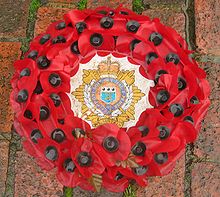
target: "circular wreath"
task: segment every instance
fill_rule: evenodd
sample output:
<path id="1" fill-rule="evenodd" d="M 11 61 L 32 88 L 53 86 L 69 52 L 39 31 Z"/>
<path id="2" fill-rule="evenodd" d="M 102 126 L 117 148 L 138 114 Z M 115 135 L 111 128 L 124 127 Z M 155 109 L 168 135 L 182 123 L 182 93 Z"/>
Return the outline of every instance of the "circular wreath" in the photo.
<path id="1" fill-rule="evenodd" d="M 191 51 L 187 49 L 187 45 L 183 38 L 173 29 L 160 23 L 159 19 L 150 20 L 148 16 L 138 15 L 127 9 L 120 7 L 114 10 L 106 7 L 101 7 L 94 10 L 72 10 L 64 16 L 64 21 L 59 21 L 50 25 L 45 33 L 38 36 L 31 42 L 29 50 L 23 59 L 15 62 L 15 73 L 11 81 L 13 89 L 10 100 L 15 113 L 14 127 L 19 134 L 24 137 L 23 145 L 29 154 L 35 157 L 38 164 L 44 169 L 49 170 L 57 166 L 57 178 L 64 185 L 70 187 L 78 186 L 87 190 L 99 191 L 101 187 L 114 192 L 123 192 L 130 182 L 135 180 L 141 186 L 147 185 L 147 176 L 162 176 L 171 172 L 177 160 L 183 155 L 186 144 L 194 141 L 198 134 L 202 120 L 206 113 L 210 103 L 208 96 L 210 91 L 208 83 L 205 79 L 206 74 L 190 56 Z M 125 67 L 129 69 L 129 64 L 135 66 L 142 78 L 153 81 L 153 86 L 149 86 L 149 95 L 146 95 L 151 107 L 142 110 L 134 125 L 123 126 L 123 121 L 119 125 L 112 120 L 111 114 L 106 118 L 97 120 L 96 125 L 92 127 L 87 120 L 80 118 L 78 114 L 73 112 L 74 104 L 70 95 L 72 85 L 78 83 L 76 78 L 75 82 L 70 81 L 77 73 L 82 65 L 92 61 L 97 56 L 103 58 L 110 57 L 117 59 L 125 59 L 129 63 Z M 108 102 L 109 97 L 114 100 L 115 89 L 103 90 L 104 99 Z M 128 120 L 133 114 L 126 108 L 124 115 L 119 118 Z M 78 95 L 82 101 L 90 97 L 87 90 L 83 89 L 84 94 Z M 133 93 L 138 89 L 129 93 L 131 101 L 137 96 Z M 116 83 L 113 79 L 107 78 L 108 82 Z M 124 87 L 121 83 L 117 81 L 118 87 Z M 147 84 L 144 80 L 141 86 L 145 87 Z M 127 88 L 120 93 L 123 97 L 123 92 L 128 92 Z M 127 72 L 128 80 L 133 78 Z M 110 69 L 118 69 L 116 64 Z M 93 73 L 91 80 L 97 76 Z M 104 63 L 102 69 L 107 69 Z M 89 99 L 86 103 L 91 104 Z M 126 101 L 122 100 L 121 105 Z"/>

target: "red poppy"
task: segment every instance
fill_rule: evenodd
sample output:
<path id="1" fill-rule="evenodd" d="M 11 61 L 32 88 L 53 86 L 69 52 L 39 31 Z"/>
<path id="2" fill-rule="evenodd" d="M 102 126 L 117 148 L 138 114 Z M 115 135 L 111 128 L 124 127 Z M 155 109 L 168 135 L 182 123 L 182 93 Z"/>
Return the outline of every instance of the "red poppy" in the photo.
<path id="1" fill-rule="evenodd" d="M 37 163 L 42 169 L 49 170 L 53 169 L 55 167 L 55 163 L 52 162 L 47 160 L 40 150 L 36 147 L 37 146 L 33 144 L 28 140 L 25 141 L 24 140 L 22 144 L 25 149 L 27 153 L 34 157 Z"/>
<path id="2" fill-rule="evenodd" d="M 154 152 L 155 153 L 164 152 L 171 152 L 177 149 L 180 145 L 180 141 L 179 137 L 181 136 L 176 137 L 175 134 L 174 126 L 170 124 L 168 120 L 161 115 L 158 110 L 152 109 L 151 109 L 143 113 L 139 120 L 139 121 L 136 126 L 132 127 L 128 130 L 128 134 L 131 140 L 132 147 L 135 147 L 137 143 L 141 143 L 144 144 L 146 150 L 145 151 L 142 155 L 136 155 L 136 160 L 139 164 L 144 165 L 148 164 L 152 161 Z M 152 122 L 152 116 L 157 117 L 154 122 L 153 120 Z"/>
<path id="3" fill-rule="evenodd" d="M 60 162 L 58 166 L 57 173 L 57 177 L 60 182 L 64 185 L 68 187 L 74 187 L 78 186 L 86 188 L 88 190 L 94 190 L 94 189 L 92 185 L 88 183 L 88 179 L 87 179 L 81 175 L 74 162 L 71 157 L 71 153 L 69 152 L 67 152 L 62 155 L 61 156 Z"/>
<path id="4" fill-rule="evenodd" d="M 122 168 L 121 167 L 120 172 L 123 174 L 131 180 L 135 180 L 137 183 L 139 185 L 143 187 L 143 186 L 147 186 L 148 182 L 147 183 L 147 178 L 148 166 L 138 166 L 140 167 L 132 168 Z"/>
<path id="5" fill-rule="evenodd" d="M 43 72 L 40 76 L 40 80 L 42 87 L 44 91 L 44 92 L 49 93 L 54 93 L 63 91 L 65 92 L 69 92 L 70 88 L 70 76 L 67 74 L 63 72 L 59 72 L 53 71 L 55 72 Z"/>
<path id="6" fill-rule="evenodd" d="M 114 175 L 114 177 L 109 176 L 109 173 L 104 172 L 102 177 L 103 183 L 103 187 L 107 190 L 111 192 L 122 192 L 128 187 L 129 183 L 128 179 L 119 172 L 116 172 Z"/>
<path id="7" fill-rule="evenodd" d="M 91 129 L 89 124 L 83 120 L 70 114 L 65 117 L 65 125 L 64 123 L 63 128 L 66 132 L 67 138 L 72 141 L 75 141 L 77 137 L 77 135 L 88 136 L 90 135 L 90 131 Z"/>
<path id="8" fill-rule="evenodd" d="M 94 147 L 97 153 L 104 163 L 109 166 L 115 166 L 117 162 L 125 160 L 130 152 L 130 140 L 124 129 L 122 129 L 118 128 L 115 124 L 105 124 L 101 126 L 100 126 L 95 129 L 91 130 L 92 139 L 94 143 Z"/>
<path id="9" fill-rule="evenodd" d="M 92 176 L 92 174 L 102 174 L 105 169 L 105 168 L 101 160 L 93 148 L 93 145 L 91 141 L 87 138 L 80 138 L 76 140 L 72 147 L 72 157 L 79 171 L 83 176 L 88 177 L 88 178 Z"/>
<path id="10" fill-rule="evenodd" d="M 174 168 L 177 160 L 181 158 L 183 155 L 185 151 L 186 142 L 183 140 L 180 145 L 177 149 L 171 152 L 164 152 L 156 153 L 154 154 L 154 158 L 150 164 L 147 166 L 149 167 L 148 176 L 163 176 L 169 174 Z"/>

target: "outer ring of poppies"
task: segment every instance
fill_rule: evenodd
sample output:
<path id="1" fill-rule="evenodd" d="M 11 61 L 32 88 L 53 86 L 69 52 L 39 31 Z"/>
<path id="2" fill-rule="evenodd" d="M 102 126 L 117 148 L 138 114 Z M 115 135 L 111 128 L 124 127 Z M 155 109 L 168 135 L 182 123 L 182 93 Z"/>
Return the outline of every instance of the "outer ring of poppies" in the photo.
<path id="1" fill-rule="evenodd" d="M 94 10 L 83 11 L 73 10 L 64 16 L 64 21 L 59 21 L 50 25 L 45 33 L 38 36 L 30 43 L 30 49 L 23 60 L 15 61 L 15 73 L 11 81 L 13 90 L 10 98 L 12 106 L 15 112 L 15 119 L 14 126 L 17 132 L 25 138 L 24 147 L 36 160 L 41 167 L 48 170 L 57 167 L 57 177 L 62 184 L 71 187 L 79 186 L 88 190 L 97 190 L 91 179 L 101 179 L 101 185 L 110 191 L 121 192 L 128 186 L 129 181 L 134 180 L 141 186 L 147 185 L 146 177 L 168 174 L 174 167 L 177 159 L 183 154 L 186 144 L 195 140 L 200 128 L 200 124 L 206 113 L 210 103 L 208 98 L 210 91 L 209 86 L 205 78 L 205 72 L 199 68 L 197 63 L 189 57 L 190 53 L 183 38 L 172 29 L 161 24 L 158 19 L 151 20 L 146 16 L 140 16 L 127 9 L 120 7 L 114 10 L 106 7 L 101 7 Z M 127 57 L 132 64 L 141 65 L 139 70 L 143 77 L 154 80 L 155 86 L 150 90 L 149 101 L 154 108 L 145 110 L 135 125 L 129 128 L 119 128 L 113 124 L 106 124 L 92 130 L 85 121 L 73 115 L 69 98 L 65 93 L 70 91 L 70 78 L 76 74 L 80 63 L 88 62 L 97 52 L 101 57 L 110 54 L 116 57 Z M 117 147 L 113 151 L 103 148 L 103 140 L 110 136 L 117 140 Z M 87 165 L 79 164 L 79 154 L 81 161 Z"/>

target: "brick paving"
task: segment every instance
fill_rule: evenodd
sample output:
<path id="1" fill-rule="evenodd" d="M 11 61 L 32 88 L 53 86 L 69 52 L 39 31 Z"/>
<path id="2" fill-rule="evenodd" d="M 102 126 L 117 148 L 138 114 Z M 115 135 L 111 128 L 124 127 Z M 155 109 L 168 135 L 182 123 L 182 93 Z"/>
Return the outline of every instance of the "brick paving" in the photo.
<path id="1" fill-rule="evenodd" d="M 34 33 L 35 31 L 35 36 L 40 35 L 38 34 L 44 33 L 47 29 L 48 25 L 56 21 L 61 20 L 63 19 L 63 15 L 69 11 L 70 10 L 72 9 L 68 8 L 60 8 L 46 7 L 42 7 L 38 9 L 37 18 L 36 25 L 35 23 L 35 28 Z"/>
<path id="2" fill-rule="evenodd" d="M 10 37 L 11 38 L 21 37 L 25 37 L 26 31 L 27 22 L 28 16 L 28 8 L 31 0 L 19 0 L 13 1 L 5 0 L 1 0 L 0 5 L 0 11 L 1 15 L 0 20 L 0 38 L 2 37 L 6 38 Z"/>
<path id="3" fill-rule="evenodd" d="M 120 5 L 122 5 L 127 8 L 130 9 L 132 8 L 132 1 L 130 0 L 113 0 L 115 1 L 109 0 L 88 0 L 87 7 L 92 9 L 97 7 L 100 6 L 108 6 L 113 8 L 117 8 Z"/>
<path id="4" fill-rule="evenodd" d="M 15 175 L 16 173 L 15 180 L 15 197 L 33 196 L 46 197 L 62 197 L 63 192 L 63 188 L 61 184 L 56 180 L 55 174 L 55 170 L 54 170 L 50 172 L 44 171 L 38 166 L 32 157 L 28 155 L 25 151 L 18 151 L 16 156 L 15 167 Z"/>
<path id="5" fill-rule="evenodd" d="M 11 127 L 13 120 L 13 115 L 9 102 L 9 97 L 11 88 L 10 81 L 11 78 L 13 74 L 13 63 L 16 59 L 20 58 L 21 52 L 20 50 L 21 44 L 20 42 L 0 42 L 0 64 L 1 68 L 0 75 L 0 131 L 3 132 L 9 132 L 11 131 Z"/>
<path id="6" fill-rule="evenodd" d="M 75 1 L 69 0 L 48 0 L 49 3 L 71 3 Z"/>
<path id="7" fill-rule="evenodd" d="M 0 196 L 3 196 L 5 188 L 5 186 L 7 175 L 8 158 L 9 150 L 9 141 L 3 140 L 1 140 L 0 143 L 0 172 Z"/>
<path id="8" fill-rule="evenodd" d="M 140 197 L 145 197 L 152 196 L 157 197 L 162 196 L 177 197 L 183 197 L 184 195 L 184 180 L 185 162 L 184 157 L 178 161 L 176 166 L 174 170 L 169 174 L 167 176 L 161 177 L 150 177 L 149 180 L 148 186 L 145 188 L 140 188 L 137 193 L 137 196 Z"/>
<path id="9" fill-rule="evenodd" d="M 195 5 L 196 33 L 196 39 L 198 47 L 198 50 L 202 53 L 210 54 L 215 55 L 220 55 L 220 38 L 219 40 L 220 32 L 220 22 L 219 24 L 220 16 L 220 0 L 212 0 L 206 1 L 208 0 L 195 0 Z"/>
<path id="10" fill-rule="evenodd" d="M 203 163 L 198 163 L 193 166 L 192 175 L 192 191 L 191 195 L 197 197 L 197 196 L 200 197 L 219 197 L 220 192 L 219 179 L 220 175 L 219 168 L 219 164 L 213 163 L 209 163 L 201 162 Z"/>
<path id="11" fill-rule="evenodd" d="M 207 79 L 209 80 L 211 88 L 211 96 L 210 94 L 211 105 L 205 120 L 204 119 L 203 127 L 199 136 L 196 142 L 195 141 L 195 146 L 194 150 L 196 155 L 201 158 L 207 158 L 214 161 L 220 161 L 220 154 L 216 154 L 216 153 L 220 153 L 220 145 L 219 147 L 220 141 L 220 115 L 219 111 L 220 105 L 220 66 L 217 64 L 207 63 L 203 63 L 202 66 L 206 71 L 207 75 Z"/>
<path id="12" fill-rule="evenodd" d="M 166 7 L 168 8 L 159 8 L 149 9 L 143 12 L 144 15 L 148 15 L 151 19 L 155 18 L 159 18 L 162 23 L 175 29 L 181 36 L 185 37 L 185 17 L 183 13 L 183 12 L 180 11 L 180 8 L 172 8 Z"/>
<path id="13" fill-rule="evenodd" d="M 185 1 L 189 5 L 188 9 L 195 10 L 195 13 L 185 10 L 184 0 L 143 0 L 143 14 L 149 15 L 152 18 L 156 17 L 160 18 L 163 23 L 174 28 L 183 36 L 192 43 L 189 44 L 197 46 L 196 51 L 198 60 L 202 60 L 201 65 L 205 70 L 212 89 L 210 98 L 212 103 L 197 140 L 191 147 L 191 151 L 188 151 L 177 164 L 173 172 L 167 176 L 150 178 L 148 187 L 144 188 L 139 188 L 137 192 L 137 197 L 166 196 L 175 196 L 180 197 L 184 196 L 201 197 L 205 197 L 209 196 L 214 197 L 220 196 L 220 189 L 219 185 L 220 175 L 220 145 L 220 114 L 219 110 L 220 106 L 220 44 L 219 40 L 220 30 L 219 22 L 220 4 L 220 0 L 195 0 L 193 5 L 192 0 Z M 0 153 L 0 196 L 14 196 L 18 197 L 29 196 L 39 197 L 43 196 L 63 196 L 63 187 L 58 182 L 55 177 L 55 171 L 47 172 L 40 169 L 35 162 L 21 147 L 20 140 L 13 135 L 11 139 L 10 134 L 13 116 L 9 104 L 10 83 L 9 82 L 13 71 L 12 62 L 21 56 L 21 42 L 26 36 L 29 8 L 31 0 L 22 0 L 10 1 L 2 0 L 0 3 L 0 12 L 2 16 L 0 18 L 0 61 L 1 65 L 0 69 Z M 47 27 L 51 22 L 62 19 L 62 15 L 67 12 L 70 8 L 76 8 L 78 1 L 66 0 L 41 0 L 42 4 L 36 14 L 36 21 L 30 21 L 35 24 L 34 29 L 28 30 L 33 32 L 35 36 L 45 31 Z M 87 0 L 87 8 L 94 8 L 98 6 L 110 6 L 115 8 L 121 4 L 125 7 L 132 9 L 132 0 L 123 1 L 115 0 Z M 93 193 L 83 191 L 78 188 L 73 191 L 73 196 L 81 196 L 118 197 L 123 194 L 114 194 L 103 191 L 97 195 Z M 208 60 L 203 57 L 207 55 L 211 58 Z M 188 37 L 196 38 L 190 40 Z M 216 62 L 212 62 L 215 57 Z"/>
<path id="14" fill-rule="evenodd" d="M 123 195 L 123 193 L 119 193 L 107 192 L 106 190 L 102 189 L 103 190 L 99 193 L 92 192 L 88 191 L 85 191 L 78 187 L 76 188 L 74 188 L 73 193 L 73 197 L 77 196 L 82 197 L 122 197 Z"/>

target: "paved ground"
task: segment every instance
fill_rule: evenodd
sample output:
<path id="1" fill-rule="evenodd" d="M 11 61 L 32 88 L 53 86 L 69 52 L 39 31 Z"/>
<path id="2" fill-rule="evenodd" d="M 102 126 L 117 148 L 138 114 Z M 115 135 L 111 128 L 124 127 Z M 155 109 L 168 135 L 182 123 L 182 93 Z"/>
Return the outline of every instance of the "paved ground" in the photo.
<path id="1" fill-rule="evenodd" d="M 152 17 L 159 17 L 166 24 L 175 28 L 181 35 L 185 37 L 191 48 L 195 50 L 195 56 L 207 73 L 207 76 L 212 88 L 210 108 L 197 142 L 188 146 L 186 154 L 178 163 L 175 170 L 168 176 L 161 178 L 154 178 L 150 179 L 148 188 L 138 188 L 137 197 L 165 196 L 208 197 L 220 197 L 220 145 L 220 58 L 220 0 L 142 0 L 130 0 L 122 1 L 116 0 L 112 1 L 106 0 L 87 0 L 87 8 L 94 8 L 100 5 L 108 5 L 116 8 L 121 3 L 128 8 L 134 8 L 137 12 L 146 14 Z M 43 171 L 35 164 L 34 160 L 23 151 L 20 138 L 13 132 L 11 128 L 13 117 L 8 98 L 11 87 L 9 81 L 13 73 L 12 62 L 23 54 L 27 49 L 28 43 L 34 36 L 44 31 L 48 24 L 61 18 L 63 14 L 72 8 L 83 8 L 86 0 L 77 1 L 65 0 L 1 0 L 0 7 L 0 111 L 0 196 L 4 196 L 9 197 L 13 196 L 20 197 L 32 196 L 36 197 L 55 196 L 63 196 L 63 187 L 56 180 L 53 172 L 47 172 Z M 92 194 L 78 189 L 74 189 L 74 196 L 80 196 L 84 197 L 91 196 L 122 196 L 122 194 L 116 195 L 104 192 L 98 195 Z"/>

